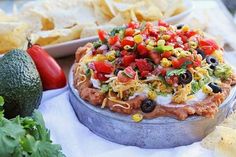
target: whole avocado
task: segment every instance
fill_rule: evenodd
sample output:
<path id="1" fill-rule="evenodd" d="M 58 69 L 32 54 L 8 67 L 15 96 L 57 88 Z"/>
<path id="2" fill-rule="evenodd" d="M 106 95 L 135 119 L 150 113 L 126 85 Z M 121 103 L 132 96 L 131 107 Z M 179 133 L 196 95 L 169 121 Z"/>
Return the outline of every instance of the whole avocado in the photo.
<path id="1" fill-rule="evenodd" d="M 25 50 L 15 49 L 10 51 L 0 58 L 0 95 L 4 97 L 5 101 L 4 109 L 5 111 L 4 113 L 6 118 L 12 118 L 18 115 L 23 117 L 31 115 L 33 113 L 34 109 L 38 107 L 41 101 L 42 93 L 42 85 L 39 74 L 31 58 Z"/>

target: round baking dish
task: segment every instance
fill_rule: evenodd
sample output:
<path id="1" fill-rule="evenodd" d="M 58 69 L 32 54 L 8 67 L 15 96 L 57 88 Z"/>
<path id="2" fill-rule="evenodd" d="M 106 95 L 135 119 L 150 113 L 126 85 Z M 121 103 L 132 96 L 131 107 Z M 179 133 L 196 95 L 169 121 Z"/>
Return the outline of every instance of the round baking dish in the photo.
<path id="1" fill-rule="evenodd" d="M 123 115 L 118 113 L 115 113 L 107 109 L 102 109 L 99 107 L 94 106 L 85 101 L 80 98 L 78 91 L 74 88 L 73 83 L 73 75 L 71 70 L 69 77 L 69 96 L 71 104 L 80 122 L 90 129 L 94 133 L 99 136 L 110 141 L 121 144 L 126 145 L 133 146 L 137 146 L 143 148 L 155 149 L 160 148 L 168 148 L 191 144 L 194 142 L 199 141 L 203 138 L 210 132 L 214 129 L 214 127 L 218 124 L 227 116 L 231 109 L 236 95 L 236 87 L 232 88 L 231 92 L 227 99 L 223 102 L 219 108 L 219 112 L 216 114 L 214 119 L 207 118 L 199 116 L 194 116 L 190 117 L 183 121 L 180 121 L 172 118 L 166 117 L 162 117 L 151 119 L 145 119 L 138 123 L 132 121 L 131 117 L 127 115 Z"/>

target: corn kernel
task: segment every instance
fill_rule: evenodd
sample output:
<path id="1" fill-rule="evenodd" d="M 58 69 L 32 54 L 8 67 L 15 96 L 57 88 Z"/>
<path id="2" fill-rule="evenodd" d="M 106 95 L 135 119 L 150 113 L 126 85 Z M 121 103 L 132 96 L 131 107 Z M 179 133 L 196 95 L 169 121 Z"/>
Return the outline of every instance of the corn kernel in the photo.
<path id="1" fill-rule="evenodd" d="M 192 54 L 188 51 L 180 51 L 179 56 L 177 56 L 181 58 L 182 57 L 186 57 L 191 55 Z"/>
<path id="2" fill-rule="evenodd" d="M 162 31 L 166 31 L 167 29 L 167 28 L 163 26 L 159 26 L 159 30 Z"/>
<path id="3" fill-rule="evenodd" d="M 107 59 L 107 57 L 106 56 L 101 54 L 97 54 L 96 56 L 96 60 L 99 61 L 103 61 Z"/>
<path id="4" fill-rule="evenodd" d="M 170 35 L 162 35 L 162 39 L 166 40 L 170 39 Z"/>
<path id="5" fill-rule="evenodd" d="M 155 41 L 151 40 L 150 40 L 148 44 L 149 45 L 154 46 L 155 45 Z"/>
<path id="6" fill-rule="evenodd" d="M 196 49 L 198 45 L 197 42 L 191 41 L 189 41 L 189 45 L 191 47 L 189 48 Z"/>
<path id="7" fill-rule="evenodd" d="M 189 31 L 190 27 L 189 29 L 189 26 L 185 25 L 182 27 L 182 31 L 185 32 Z"/>
<path id="8" fill-rule="evenodd" d="M 132 115 L 132 120 L 136 122 L 138 122 L 142 121 L 143 117 L 143 115 L 139 113 L 135 113 L 137 114 Z"/>
<path id="9" fill-rule="evenodd" d="M 202 89 L 203 93 L 208 94 L 212 93 L 212 89 L 207 85 L 205 85 L 205 87 L 204 85 Z"/>
<path id="10" fill-rule="evenodd" d="M 147 45 L 146 48 L 150 51 L 154 49 L 154 47 L 150 45 Z"/>
<path id="11" fill-rule="evenodd" d="M 109 52 L 106 54 L 107 59 L 110 61 L 112 61 L 116 59 L 115 53 L 116 53 L 114 50 Z"/>
<path id="12" fill-rule="evenodd" d="M 151 90 L 148 92 L 148 98 L 152 100 L 156 100 L 155 99 L 157 95 L 155 94 L 157 93 Z"/>
<path id="13" fill-rule="evenodd" d="M 161 61 L 161 66 L 166 67 L 170 67 L 172 63 L 171 61 L 166 58 L 163 58 Z"/>
<path id="14" fill-rule="evenodd" d="M 161 39 L 159 41 L 158 39 L 157 45 L 160 46 L 164 46 L 165 44 L 165 40 Z"/>
<path id="15" fill-rule="evenodd" d="M 215 50 L 211 55 L 217 59 L 220 63 L 223 63 L 223 52 L 220 50 Z"/>
<path id="16" fill-rule="evenodd" d="M 143 39 L 142 35 L 138 34 L 139 35 L 135 35 L 134 38 L 135 43 L 137 43 L 137 44 L 142 42 L 143 40 Z"/>

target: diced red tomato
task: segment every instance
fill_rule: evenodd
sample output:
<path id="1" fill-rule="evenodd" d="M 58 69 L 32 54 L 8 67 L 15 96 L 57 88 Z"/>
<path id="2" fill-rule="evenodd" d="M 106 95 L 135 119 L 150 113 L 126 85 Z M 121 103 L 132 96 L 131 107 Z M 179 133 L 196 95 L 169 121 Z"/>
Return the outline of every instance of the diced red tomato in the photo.
<path id="1" fill-rule="evenodd" d="M 151 72 L 147 71 L 143 71 L 140 73 L 142 78 L 147 77 L 147 75 Z"/>
<path id="2" fill-rule="evenodd" d="M 162 20 L 159 20 L 158 22 L 158 26 L 170 27 L 168 26 L 170 25 Z"/>
<path id="3" fill-rule="evenodd" d="M 107 32 L 103 30 L 99 29 L 98 32 L 99 39 L 102 41 L 105 41 L 107 36 Z"/>
<path id="4" fill-rule="evenodd" d="M 128 51 L 124 50 L 121 51 L 121 56 L 125 56 L 128 55 Z"/>
<path id="5" fill-rule="evenodd" d="M 129 78 L 126 74 L 125 75 L 123 71 L 120 71 L 117 76 L 118 76 L 118 81 L 123 82 L 121 83 L 126 83 L 132 80 L 132 78 Z"/>
<path id="6" fill-rule="evenodd" d="M 135 61 L 135 55 L 125 55 L 122 60 L 122 65 L 126 67 L 130 65 L 131 63 Z"/>
<path id="7" fill-rule="evenodd" d="M 215 50 L 219 49 L 219 47 L 215 41 L 211 39 L 203 39 L 199 41 L 199 47 L 204 51 L 206 55 L 208 55 L 212 54 Z"/>
<path id="8" fill-rule="evenodd" d="M 135 62 L 140 72 L 146 71 L 150 71 L 148 72 L 152 71 L 153 67 L 150 63 L 148 63 L 146 59 L 135 59 Z"/>
<path id="9" fill-rule="evenodd" d="M 163 58 L 168 58 L 172 56 L 172 55 L 171 51 L 167 51 L 161 54 L 162 59 Z"/>
<path id="10" fill-rule="evenodd" d="M 113 45 L 117 42 L 119 41 L 119 36 L 117 35 L 113 36 L 115 37 L 110 37 L 108 40 L 109 45 Z"/>
<path id="11" fill-rule="evenodd" d="M 161 73 L 162 76 L 165 76 L 167 71 L 167 69 L 166 68 L 162 68 L 160 73 Z"/>
<path id="12" fill-rule="evenodd" d="M 160 53 L 156 53 L 155 51 L 149 51 L 149 57 L 153 60 L 155 64 L 159 64 L 161 59 Z"/>
<path id="13" fill-rule="evenodd" d="M 139 27 L 139 23 L 133 22 L 133 21 L 129 23 L 128 24 L 128 28 L 130 28 L 135 29 Z"/>
<path id="14" fill-rule="evenodd" d="M 166 82 L 171 85 L 179 83 L 178 82 L 178 77 L 174 75 L 170 77 L 165 77 Z"/>
<path id="15" fill-rule="evenodd" d="M 121 46 L 123 47 L 127 45 L 131 47 L 133 47 L 135 44 L 133 37 L 129 36 L 125 37 L 121 42 Z"/>
<path id="16" fill-rule="evenodd" d="M 191 30 L 187 32 L 186 31 L 186 36 L 189 38 L 197 34 L 198 33 L 192 30 Z"/>
<path id="17" fill-rule="evenodd" d="M 197 67 L 201 66 L 201 60 L 195 60 L 193 63 L 194 68 L 195 67 Z"/>
<path id="18" fill-rule="evenodd" d="M 105 78 L 105 74 L 97 72 L 96 70 L 94 73 L 94 78 L 100 80 L 101 81 L 105 81 L 109 79 L 106 77 Z"/>
<path id="19" fill-rule="evenodd" d="M 139 45 L 138 43 L 137 50 L 141 56 L 145 56 L 148 55 L 148 49 L 147 49 L 145 44 L 141 43 Z"/>
<path id="20" fill-rule="evenodd" d="M 187 65 L 188 68 L 192 66 L 193 64 L 192 63 L 192 59 L 189 57 L 182 57 L 184 58 L 176 59 L 172 60 L 172 67 L 177 69 L 180 68 L 181 68 L 181 67 L 184 63 L 188 61 L 191 62 L 191 63 Z"/>
<path id="21" fill-rule="evenodd" d="M 125 31 L 125 36 L 133 36 L 133 35 L 135 32 L 136 31 L 132 28 L 127 28 Z"/>
<path id="22" fill-rule="evenodd" d="M 124 69 L 124 73 L 130 78 L 134 79 L 136 74 L 136 73 L 131 66 L 128 66 L 128 67 Z"/>
<path id="23" fill-rule="evenodd" d="M 108 63 L 101 61 L 95 61 L 94 64 L 95 70 L 99 73 L 101 73 L 110 74 L 114 69 L 112 65 Z"/>

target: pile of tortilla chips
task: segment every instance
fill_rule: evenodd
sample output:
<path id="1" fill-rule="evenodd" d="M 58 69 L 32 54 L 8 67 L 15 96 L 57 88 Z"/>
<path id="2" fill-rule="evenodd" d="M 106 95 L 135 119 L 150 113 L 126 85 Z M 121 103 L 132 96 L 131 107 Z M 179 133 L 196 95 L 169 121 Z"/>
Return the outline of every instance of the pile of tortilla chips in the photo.
<path id="1" fill-rule="evenodd" d="M 156 21 L 162 18 L 167 18 L 183 12 L 185 10 L 183 0 L 68 0 L 46 0 L 42 1 L 30 1 L 26 3 L 10 17 L 5 15 L 3 19 L 0 13 L 0 27 L 6 27 L 8 31 L 0 29 L 0 52 L 5 52 L 11 48 L 19 47 L 19 45 L 23 44 L 22 38 L 29 36 L 33 42 L 44 46 L 86 37 L 97 35 L 97 29 L 101 29 L 110 30 L 116 26 L 122 25 L 131 21 Z M 7 42 L 10 44 L 2 47 L 1 44 L 5 43 Z M 8 23 L 5 23 L 4 19 L 8 19 Z M 15 38 L 11 38 L 14 33 Z"/>
<path id="2" fill-rule="evenodd" d="M 210 149 L 214 151 L 214 156 L 217 157 L 235 157 L 236 155 L 236 112 L 235 112 L 232 114 L 226 119 L 218 126 L 217 126 L 215 130 L 202 140 L 201 145 L 202 143 L 202 146 L 208 149 Z"/>

